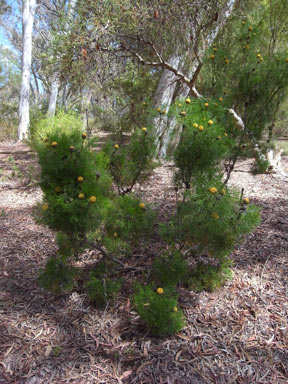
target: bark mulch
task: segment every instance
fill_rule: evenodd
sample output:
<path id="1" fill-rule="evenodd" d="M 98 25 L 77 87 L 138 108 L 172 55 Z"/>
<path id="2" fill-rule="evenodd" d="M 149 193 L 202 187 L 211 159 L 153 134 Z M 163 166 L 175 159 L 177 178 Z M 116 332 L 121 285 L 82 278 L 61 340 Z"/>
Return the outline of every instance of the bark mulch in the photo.
<path id="1" fill-rule="evenodd" d="M 102 310 L 92 307 L 80 287 L 71 294 L 57 296 L 41 289 L 37 284 L 38 273 L 55 250 L 54 235 L 47 229 L 35 224 L 31 215 L 34 204 L 42 198 L 35 179 L 38 169 L 36 160 L 24 145 L 3 142 L 0 146 L 0 155 L 0 383 L 28 384 L 57 383 L 119 383 L 165 383 L 169 384 L 214 383 L 288 383 L 288 260 L 287 179 L 272 174 L 254 176 L 249 173 L 249 161 L 240 162 L 230 183 L 245 188 L 245 194 L 262 208 L 262 223 L 232 255 L 234 262 L 234 277 L 223 288 L 211 293 L 198 293 L 180 288 L 180 305 L 186 314 L 187 322 L 183 331 L 171 338 L 161 339 L 152 338 L 142 325 L 133 308 L 128 297 L 131 292 L 131 281 L 141 277 L 141 272 L 126 272 L 123 292 L 114 304 Z M 135 188 L 146 200 L 151 201 L 159 211 L 159 221 L 164 220 L 175 205 L 176 197 L 171 181 L 172 171 L 171 164 L 166 163 L 155 170 L 144 186 Z M 161 244 L 156 238 L 149 244 L 141 244 L 129 261 L 129 265 L 146 266 L 161 249 Z M 85 270 L 85 266 L 100 257 L 93 251 L 87 251 L 77 264 Z M 288 172 L 288 158 L 282 160 Z"/>

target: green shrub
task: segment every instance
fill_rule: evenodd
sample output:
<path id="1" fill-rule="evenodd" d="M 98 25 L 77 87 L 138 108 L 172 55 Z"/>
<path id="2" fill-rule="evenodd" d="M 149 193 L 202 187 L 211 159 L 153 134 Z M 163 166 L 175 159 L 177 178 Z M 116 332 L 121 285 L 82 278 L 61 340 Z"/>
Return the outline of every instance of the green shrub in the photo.
<path id="1" fill-rule="evenodd" d="M 92 273 L 89 280 L 85 284 L 88 294 L 90 301 L 95 305 L 102 307 L 110 301 L 114 299 L 119 292 L 121 288 L 121 282 L 103 277 L 102 278 L 98 278 Z"/>
<path id="2" fill-rule="evenodd" d="M 60 132 L 68 134 L 72 133 L 71 132 L 71 126 L 75 130 L 81 131 L 83 126 L 83 121 L 78 115 L 73 112 L 66 112 L 61 110 L 56 113 L 55 117 L 46 117 L 44 113 L 40 111 L 32 113 L 29 129 L 29 140 L 32 146 L 46 139 L 51 137 L 54 132 Z"/>
<path id="3" fill-rule="evenodd" d="M 153 277 L 160 285 L 165 286 L 174 286 L 178 284 L 178 283 L 187 279 L 189 266 L 187 262 L 179 251 L 175 250 L 175 251 L 168 252 L 159 257 L 156 258 L 154 262 L 152 267 Z"/>
<path id="4" fill-rule="evenodd" d="M 109 156 L 110 162 L 110 171 L 114 181 L 118 189 L 118 194 L 124 194 L 130 192 L 136 183 L 145 180 L 153 168 L 153 156 L 155 148 L 154 137 L 145 126 L 141 129 L 138 129 L 131 137 L 127 145 L 121 145 L 117 143 L 109 143 L 105 146 L 104 151 Z"/>
<path id="5" fill-rule="evenodd" d="M 224 258 L 229 255 L 236 245 L 240 242 L 244 235 L 252 231 L 259 222 L 259 209 L 255 206 L 251 204 L 245 204 L 242 197 L 241 201 L 238 193 L 223 186 L 220 179 L 215 179 L 209 183 L 197 186 L 192 190 L 185 193 L 185 201 L 178 203 L 177 212 L 171 224 L 162 228 L 162 235 L 166 241 L 177 242 L 191 248 L 191 252 L 199 254 L 207 254 L 217 259 Z"/>
<path id="6" fill-rule="evenodd" d="M 235 138 L 239 133 L 235 129 L 230 117 L 226 116 L 224 108 L 216 103 L 213 99 L 208 102 L 204 100 L 196 100 L 188 104 L 182 101 L 180 104 L 176 102 L 171 113 L 176 116 L 179 122 L 183 127 L 179 144 L 174 152 L 174 159 L 177 170 L 175 174 L 175 180 L 176 184 L 184 184 L 186 188 L 190 188 L 191 181 L 194 181 L 202 177 L 203 171 L 206 174 L 214 174 L 215 169 L 219 168 L 220 161 L 227 157 L 232 151 L 235 142 Z M 183 112 L 186 116 L 182 116 Z"/>
<path id="7" fill-rule="evenodd" d="M 192 271 L 190 276 L 189 283 L 190 287 L 196 292 L 200 292 L 204 290 L 211 292 L 220 287 L 224 285 L 225 281 L 232 278 L 232 274 L 229 265 L 222 265 L 224 264 L 217 265 L 213 265 L 201 262 L 200 261 Z"/>
<path id="8" fill-rule="evenodd" d="M 126 252 L 131 250 L 131 247 L 136 246 L 140 239 L 147 239 L 151 236 L 153 229 L 155 214 L 151 208 L 143 203 L 137 196 L 126 195 L 115 198 L 108 209 L 107 208 L 105 219 L 105 235 L 104 243 L 106 247 L 110 252 L 117 253 Z"/>
<path id="9" fill-rule="evenodd" d="M 65 258 L 61 257 L 52 257 L 46 264 L 45 268 L 40 274 L 38 278 L 39 285 L 47 290 L 57 293 L 64 292 L 70 292 L 74 287 L 74 283 L 78 273 L 76 268 L 70 265 L 66 262 Z"/>
<path id="10" fill-rule="evenodd" d="M 38 207 L 37 217 L 39 221 L 54 230 L 59 231 L 76 240 L 77 236 L 85 234 L 90 231 L 94 231 L 98 228 L 102 221 L 103 211 L 109 203 L 111 180 L 108 169 L 108 160 L 102 153 L 96 154 L 90 151 L 86 141 L 82 138 L 80 129 L 70 127 L 70 133 L 66 130 L 60 130 L 50 131 L 49 137 L 42 141 L 38 141 L 36 147 L 41 168 L 41 179 L 40 183 L 44 196 L 44 205 Z M 96 202 L 90 199 L 96 196 Z"/>
<path id="11" fill-rule="evenodd" d="M 134 305 L 137 312 L 146 325 L 155 336 L 162 336 L 171 335 L 181 330 L 184 325 L 184 319 L 183 312 L 177 307 L 177 297 L 174 291 L 169 288 L 159 288 L 156 290 L 149 286 L 142 286 L 138 284 L 135 289 L 135 292 L 133 298 Z"/>

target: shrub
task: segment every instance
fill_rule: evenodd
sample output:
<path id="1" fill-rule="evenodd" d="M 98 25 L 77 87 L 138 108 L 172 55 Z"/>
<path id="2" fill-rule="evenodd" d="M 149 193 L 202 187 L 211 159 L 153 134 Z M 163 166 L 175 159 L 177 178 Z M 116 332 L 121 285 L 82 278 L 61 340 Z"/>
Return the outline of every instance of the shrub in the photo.
<path id="1" fill-rule="evenodd" d="M 188 190 L 192 181 L 202 178 L 203 172 L 212 176 L 219 167 L 220 161 L 226 158 L 232 151 L 235 144 L 235 138 L 240 134 L 235 129 L 230 117 L 226 116 L 224 108 L 211 99 L 206 108 L 204 100 L 196 100 L 188 104 L 180 103 L 181 107 L 177 107 L 177 101 L 171 113 L 175 115 L 179 122 L 183 127 L 180 140 L 178 145 L 174 152 L 174 159 L 177 170 L 175 174 L 175 180 L 176 184 L 184 184 Z M 182 117 L 183 112 L 186 113 Z"/>
<path id="2" fill-rule="evenodd" d="M 147 178 L 153 168 L 153 156 L 155 148 L 154 137 L 151 132 L 145 126 L 141 129 L 138 129 L 131 137 L 128 145 L 122 145 L 115 143 L 109 143 L 105 146 L 104 151 L 109 157 L 110 163 L 110 171 L 118 190 L 118 193 L 122 195 L 131 191 L 135 184 L 142 181 Z"/>
<path id="3" fill-rule="evenodd" d="M 226 280 L 232 278 L 232 274 L 229 265 L 219 264 L 221 265 L 212 265 L 207 263 L 199 262 L 196 266 L 192 271 L 190 276 L 189 283 L 190 287 L 196 292 L 200 292 L 204 290 L 211 292 L 220 287 L 224 284 Z"/>
<path id="4" fill-rule="evenodd" d="M 64 114 L 59 114 L 59 125 L 51 122 L 46 126 L 41 123 L 33 142 L 33 146 L 37 151 L 41 168 L 41 176 L 40 183 L 43 193 L 43 203 L 38 205 L 35 210 L 35 217 L 38 222 L 57 232 L 58 256 L 61 258 L 65 257 L 66 263 L 76 257 L 87 247 L 93 247 L 102 253 L 102 257 L 107 257 L 107 252 L 120 256 L 130 251 L 141 238 L 147 239 L 153 229 L 154 214 L 149 206 L 145 205 L 139 198 L 131 195 L 119 196 L 113 191 L 112 180 L 109 167 L 110 161 L 107 153 L 91 151 L 91 140 L 88 142 L 86 133 L 82 133 L 76 118 L 68 114 L 67 119 Z M 144 132 L 142 139 L 146 141 Z M 62 128 L 61 121 L 65 121 Z"/>
<path id="5" fill-rule="evenodd" d="M 113 200 L 113 202 L 107 210 L 105 218 L 105 235 L 104 243 L 107 249 L 114 253 L 125 252 L 130 251 L 132 246 L 134 246 L 139 242 L 140 238 L 147 239 L 149 238 L 153 230 L 153 226 L 155 217 L 155 214 L 149 206 L 145 204 L 136 196 L 127 195 L 125 196 L 121 196 Z"/>
<path id="6" fill-rule="evenodd" d="M 177 297 L 174 291 L 169 288 L 159 288 L 156 290 L 149 286 L 142 286 L 138 284 L 135 289 L 135 292 L 133 298 L 134 305 L 137 312 L 146 325 L 155 336 L 162 336 L 171 335 L 181 330 L 184 325 L 184 319 L 183 312 L 177 307 Z"/>
<path id="7" fill-rule="evenodd" d="M 120 290 L 121 288 L 121 282 L 107 278 L 103 277 L 102 278 L 98 278 L 92 273 L 89 280 L 85 284 L 88 294 L 90 301 L 94 304 L 100 307 L 106 305 L 109 301 L 113 300 Z"/>
<path id="8" fill-rule="evenodd" d="M 52 257 L 46 264 L 45 268 L 40 274 L 38 280 L 40 286 L 46 289 L 56 293 L 65 292 L 70 292 L 74 287 L 74 283 L 77 276 L 77 269 L 67 263 L 65 259 L 61 257 Z"/>
<path id="9" fill-rule="evenodd" d="M 172 251 L 166 253 L 155 259 L 152 269 L 154 278 L 160 285 L 165 286 L 173 286 L 177 285 L 181 281 L 185 281 L 188 275 L 189 266 L 187 262 L 179 251 L 175 250 L 170 250 Z"/>

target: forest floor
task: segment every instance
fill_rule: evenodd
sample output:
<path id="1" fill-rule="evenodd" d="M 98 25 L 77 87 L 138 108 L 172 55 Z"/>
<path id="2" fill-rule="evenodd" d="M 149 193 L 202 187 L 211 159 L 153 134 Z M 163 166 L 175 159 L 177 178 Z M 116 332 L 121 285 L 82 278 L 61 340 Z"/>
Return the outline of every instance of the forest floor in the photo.
<path id="1" fill-rule="evenodd" d="M 271 174 L 253 176 L 249 171 L 249 161 L 240 162 L 229 184 L 245 188 L 245 195 L 262 208 L 262 223 L 232 255 L 234 262 L 233 279 L 213 293 L 198 293 L 179 287 L 180 305 L 186 316 L 186 327 L 172 338 L 156 339 L 144 329 L 129 300 L 132 291 L 131 282 L 141 278 L 141 272 L 125 272 L 125 281 L 123 289 L 116 302 L 102 311 L 90 305 L 85 294 L 79 286 L 72 294 L 55 295 L 47 292 L 37 286 L 37 275 L 47 260 L 55 251 L 55 237 L 49 230 L 34 223 L 31 211 L 36 202 L 41 200 L 41 192 L 36 182 L 38 167 L 35 156 L 25 146 L 14 143 L 0 143 L 0 365 L 0 383 L 30 384 L 63 383 L 89 384 L 94 383 L 161 383 L 174 384 L 213 383 L 217 384 L 236 383 L 288 383 L 288 188 L 287 179 Z M 175 206 L 176 198 L 171 180 L 172 172 L 171 164 L 166 163 L 157 168 L 144 186 L 136 188 L 136 192 L 152 203 L 159 212 L 162 221 Z M 129 260 L 129 265 L 148 266 L 162 246 L 156 237 L 150 244 L 141 244 Z M 100 257 L 95 251 L 87 251 L 77 264 L 84 269 Z M 284 169 L 288 170 L 288 158 L 283 158 Z"/>

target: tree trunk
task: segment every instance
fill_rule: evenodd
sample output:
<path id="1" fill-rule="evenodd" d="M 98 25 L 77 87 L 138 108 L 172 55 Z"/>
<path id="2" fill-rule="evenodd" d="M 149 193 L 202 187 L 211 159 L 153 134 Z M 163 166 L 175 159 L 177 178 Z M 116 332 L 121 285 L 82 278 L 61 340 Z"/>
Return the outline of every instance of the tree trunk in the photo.
<path id="1" fill-rule="evenodd" d="M 166 115 L 162 113 L 163 111 L 168 112 L 171 104 L 177 83 L 177 79 L 176 75 L 172 72 L 166 69 L 164 69 L 160 78 L 156 92 L 154 98 L 154 107 L 162 109 L 158 116 L 154 119 L 154 123 L 156 128 L 156 133 L 158 138 L 157 147 L 158 155 L 162 154 L 162 149 L 164 136 L 168 126 L 168 119 Z M 168 61 L 174 68 L 179 69 L 182 57 L 180 55 L 176 55 L 171 57 Z"/>
<path id="2" fill-rule="evenodd" d="M 57 72 L 56 74 L 53 75 L 51 83 L 50 93 L 48 109 L 48 117 L 54 117 L 55 115 L 58 94 L 60 83 Z"/>
<path id="3" fill-rule="evenodd" d="M 18 139 L 23 140 L 27 137 L 29 125 L 29 106 L 30 84 L 30 77 L 32 54 L 32 37 L 34 16 L 36 7 L 36 0 L 23 0 L 22 17 L 22 64 L 22 74 L 20 94 L 19 111 Z"/>

